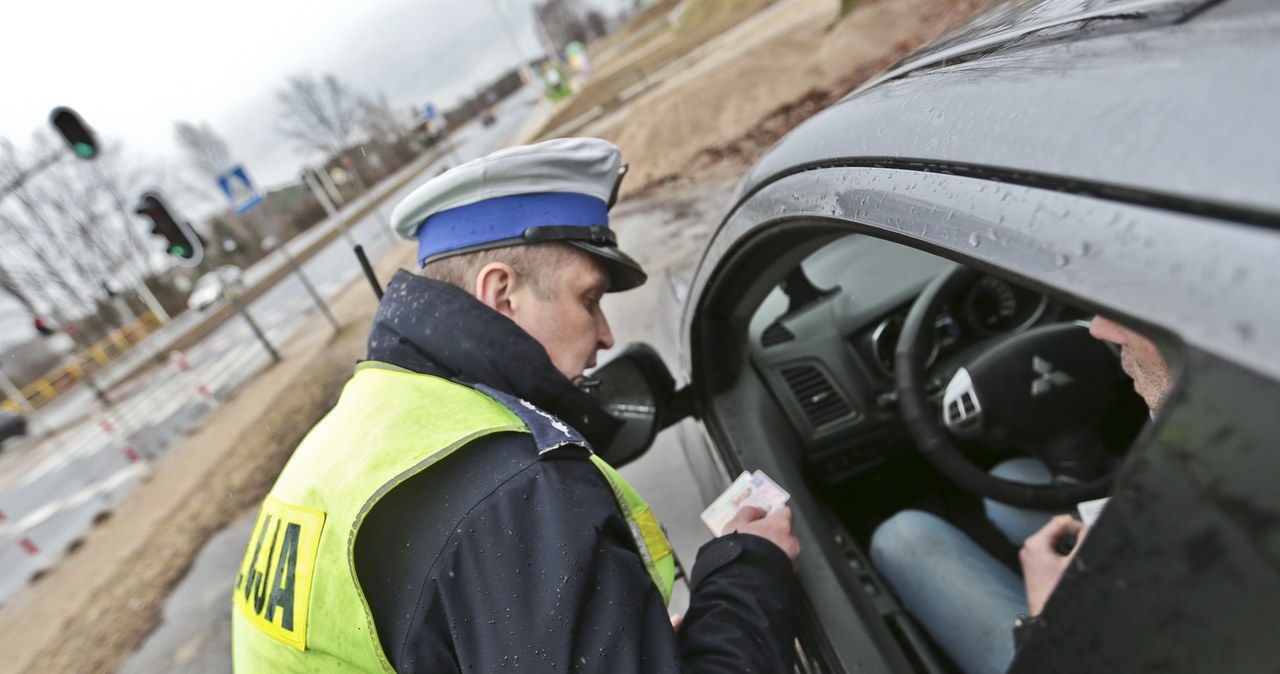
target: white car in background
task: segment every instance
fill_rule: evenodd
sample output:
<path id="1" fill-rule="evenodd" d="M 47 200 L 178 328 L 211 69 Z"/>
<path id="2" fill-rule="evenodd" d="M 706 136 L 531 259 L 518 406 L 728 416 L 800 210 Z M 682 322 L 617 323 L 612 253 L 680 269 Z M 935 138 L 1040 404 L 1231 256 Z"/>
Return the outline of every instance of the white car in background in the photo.
<path id="1" fill-rule="evenodd" d="M 232 265 L 223 265 L 204 275 L 196 282 L 188 298 L 188 305 L 191 309 L 202 311 L 212 305 L 225 296 L 227 288 L 238 293 L 244 290 L 243 272 L 239 267 Z"/>

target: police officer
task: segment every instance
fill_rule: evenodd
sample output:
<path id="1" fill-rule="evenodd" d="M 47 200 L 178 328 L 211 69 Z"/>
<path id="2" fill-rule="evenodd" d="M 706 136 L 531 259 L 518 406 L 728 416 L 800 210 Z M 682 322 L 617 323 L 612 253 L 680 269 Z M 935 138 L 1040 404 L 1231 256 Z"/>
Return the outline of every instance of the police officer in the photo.
<path id="1" fill-rule="evenodd" d="M 607 141 L 582 137 L 502 150 L 448 171 L 412 192 L 392 213 L 394 231 L 418 242 L 421 274 L 396 273 L 374 319 L 367 352 L 334 408 L 303 440 L 261 507 L 234 590 L 234 663 L 238 672 L 397 671 L 786 672 L 791 670 L 795 593 L 792 565 L 800 549 L 791 531 L 791 513 L 743 509 L 725 531 L 700 550 L 691 574 L 691 603 L 677 631 L 666 612 L 675 572 L 670 546 L 647 505 L 619 474 L 593 454 L 590 446 L 606 444 L 619 423 L 573 383 L 614 340 L 599 304 L 603 293 L 634 288 L 647 279 L 639 264 L 618 249 L 606 215 L 620 172 L 619 151 Z"/>

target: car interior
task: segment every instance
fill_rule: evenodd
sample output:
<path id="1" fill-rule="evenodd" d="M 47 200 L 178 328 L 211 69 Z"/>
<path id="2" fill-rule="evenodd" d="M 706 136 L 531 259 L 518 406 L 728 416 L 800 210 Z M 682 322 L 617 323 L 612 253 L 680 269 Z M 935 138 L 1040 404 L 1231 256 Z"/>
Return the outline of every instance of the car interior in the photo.
<path id="1" fill-rule="evenodd" d="M 852 541 L 846 592 L 885 593 L 865 554 L 877 525 L 907 507 L 929 511 L 953 523 L 1016 571 L 1017 551 L 984 517 L 982 497 L 995 496 L 1018 505 L 1057 509 L 1104 494 L 1127 449 L 1148 419 L 1147 409 L 1119 367 L 1118 349 L 1090 337 L 1087 327 L 1093 313 L 992 270 L 974 270 L 905 244 L 816 225 L 779 228 L 770 241 L 757 240 L 720 264 L 735 271 L 712 282 L 705 323 L 695 333 L 695 354 L 701 343 L 703 381 L 710 382 L 707 419 L 739 453 L 744 464 L 778 466 L 784 477 L 801 476 L 804 490 L 827 511 L 831 536 Z M 1039 457 L 1058 477 L 1054 485 L 1022 492 L 986 474 L 999 461 L 1028 454 Z M 900 620 L 897 605 L 881 596 L 874 602 L 886 620 Z M 941 443 L 949 448 L 939 460 L 918 448 Z M 890 625 L 905 651 L 916 641 Z M 1075 377 L 1081 386 L 1059 385 Z M 841 600 L 811 596 L 810 601 Z"/>

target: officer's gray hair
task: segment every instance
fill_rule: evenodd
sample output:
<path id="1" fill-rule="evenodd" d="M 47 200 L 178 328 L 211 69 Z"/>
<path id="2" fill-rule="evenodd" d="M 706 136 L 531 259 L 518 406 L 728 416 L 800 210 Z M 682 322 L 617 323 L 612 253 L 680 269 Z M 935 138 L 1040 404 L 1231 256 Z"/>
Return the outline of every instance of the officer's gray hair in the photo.
<path id="1" fill-rule="evenodd" d="M 480 270 L 489 262 L 502 262 L 508 264 L 524 279 L 529 283 L 535 294 L 544 299 L 550 299 L 554 294 L 559 271 L 567 267 L 577 250 L 565 243 L 550 242 L 544 243 L 503 247 L 452 256 L 430 262 L 419 272 L 422 276 L 452 284 L 471 293 L 475 293 L 475 279 Z"/>

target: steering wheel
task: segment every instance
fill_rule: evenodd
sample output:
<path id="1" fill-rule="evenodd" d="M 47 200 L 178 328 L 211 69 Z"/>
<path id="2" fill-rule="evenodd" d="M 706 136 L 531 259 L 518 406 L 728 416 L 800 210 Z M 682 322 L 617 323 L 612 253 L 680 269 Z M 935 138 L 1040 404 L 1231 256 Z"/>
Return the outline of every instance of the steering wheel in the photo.
<path id="1" fill-rule="evenodd" d="M 1066 508 L 1107 494 L 1115 473 L 1102 474 L 1104 454 L 1100 420 L 1125 379 L 1116 354 L 1077 323 L 1059 323 L 1033 328 L 994 342 L 958 369 L 941 394 L 941 409 L 931 400 L 926 382 L 926 362 L 937 337 L 935 325 L 940 311 L 981 278 L 979 273 L 959 265 L 938 275 L 918 296 L 905 319 L 895 351 L 896 383 L 903 418 L 921 453 L 950 480 L 972 493 L 1018 507 L 1042 509 Z M 1031 485 L 998 478 L 972 464 L 958 449 L 957 437 L 984 440 L 989 444 L 1015 445 L 1044 462 L 1056 478 L 1050 485 Z"/>

